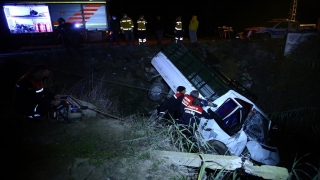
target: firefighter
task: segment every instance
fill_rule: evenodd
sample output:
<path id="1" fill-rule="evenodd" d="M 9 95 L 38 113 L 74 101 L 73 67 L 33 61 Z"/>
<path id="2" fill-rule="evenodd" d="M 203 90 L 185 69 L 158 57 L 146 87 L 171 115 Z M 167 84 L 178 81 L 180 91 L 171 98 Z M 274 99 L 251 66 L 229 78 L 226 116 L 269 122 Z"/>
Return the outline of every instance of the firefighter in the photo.
<path id="1" fill-rule="evenodd" d="M 184 110 L 180 119 L 176 121 L 178 124 L 182 124 L 190 126 L 191 128 L 188 129 L 193 129 L 192 127 L 199 125 L 201 117 L 202 118 L 208 119 L 212 119 L 214 118 L 201 107 L 201 100 L 197 98 L 194 98 L 190 104 L 184 108 Z"/>
<path id="2" fill-rule="evenodd" d="M 125 36 L 126 42 L 128 46 L 129 44 L 129 39 L 131 40 L 131 44 L 134 45 L 134 37 L 133 30 L 134 26 L 133 22 L 131 18 L 126 15 L 128 14 L 123 14 L 123 18 L 120 21 L 120 28 L 122 31 L 122 32 Z"/>
<path id="3" fill-rule="evenodd" d="M 180 86 L 177 88 L 177 92 L 163 103 L 159 108 L 159 117 L 166 119 L 177 119 L 178 117 L 178 111 L 185 93 L 186 93 L 186 89 L 184 86 Z"/>
<path id="4" fill-rule="evenodd" d="M 181 18 L 181 16 L 178 16 L 175 21 L 174 24 L 174 25 L 175 41 L 177 42 L 181 42 L 183 39 L 183 28 Z"/>
<path id="5" fill-rule="evenodd" d="M 145 20 L 143 15 L 142 14 L 138 20 L 137 19 L 137 23 L 138 37 L 139 45 L 146 45 L 146 22 L 147 24 L 146 20 Z"/>
<path id="6" fill-rule="evenodd" d="M 119 44 L 119 40 L 120 26 L 119 21 L 118 21 L 116 16 L 112 16 L 112 20 L 110 22 L 110 46 L 113 46 L 113 41 L 116 40 L 117 46 L 118 48 Z"/>
<path id="7" fill-rule="evenodd" d="M 49 77 L 50 73 L 49 69 L 42 65 L 38 65 L 40 66 L 35 67 L 32 71 L 28 72 L 19 79 L 16 84 L 15 108 L 19 112 L 27 119 L 34 120 L 43 115 L 51 110 L 52 106 L 56 106 L 60 104 L 60 100 L 61 95 L 58 95 L 50 91 L 44 87 L 44 80 Z"/>

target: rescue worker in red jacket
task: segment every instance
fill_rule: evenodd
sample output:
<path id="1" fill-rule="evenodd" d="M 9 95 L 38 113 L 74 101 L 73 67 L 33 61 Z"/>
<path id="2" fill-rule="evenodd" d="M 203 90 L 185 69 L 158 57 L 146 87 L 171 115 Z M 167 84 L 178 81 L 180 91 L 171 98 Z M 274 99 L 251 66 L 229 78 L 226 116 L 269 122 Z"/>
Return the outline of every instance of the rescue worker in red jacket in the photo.
<path id="1" fill-rule="evenodd" d="M 60 100 L 61 95 L 58 95 L 44 88 L 44 80 L 49 77 L 50 73 L 49 69 L 42 65 L 36 67 L 30 72 L 28 72 L 19 79 L 16 84 L 16 88 L 15 107 L 17 111 L 21 113 L 28 119 L 33 119 L 38 117 L 50 111 L 53 105 L 60 105 Z"/>
<path id="2" fill-rule="evenodd" d="M 199 92 L 196 90 L 194 90 L 190 92 L 190 96 L 189 94 L 185 94 L 183 98 L 182 102 L 179 108 L 178 115 L 180 118 L 184 112 L 184 108 L 187 106 L 192 105 L 193 100 L 199 97 Z M 200 100 L 201 102 L 200 106 L 202 107 L 205 106 L 217 106 L 211 102 L 204 100 Z"/>
<path id="3" fill-rule="evenodd" d="M 182 100 L 186 91 L 186 89 L 184 86 L 180 86 L 177 88 L 177 92 L 163 103 L 159 108 L 159 117 L 161 117 L 165 119 L 177 119 L 178 117 L 178 111 L 180 106 L 182 102 Z"/>
<path id="4" fill-rule="evenodd" d="M 197 98 L 194 98 L 192 102 L 192 103 L 185 107 L 181 117 L 178 121 L 175 121 L 179 124 L 190 125 L 192 128 L 195 123 L 197 124 L 195 125 L 199 125 L 200 121 L 201 118 L 212 119 L 214 118 L 201 107 L 201 100 Z"/>

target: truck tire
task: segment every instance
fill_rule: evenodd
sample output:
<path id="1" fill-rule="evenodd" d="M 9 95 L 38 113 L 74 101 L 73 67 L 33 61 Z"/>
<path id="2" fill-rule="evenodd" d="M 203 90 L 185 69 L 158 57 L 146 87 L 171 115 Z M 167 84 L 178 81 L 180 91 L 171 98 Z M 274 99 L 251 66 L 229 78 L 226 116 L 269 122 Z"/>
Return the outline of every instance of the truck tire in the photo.
<path id="1" fill-rule="evenodd" d="M 157 82 L 153 83 L 151 87 L 149 89 L 148 93 L 148 97 L 153 101 L 159 101 L 163 98 L 165 97 L 168 92 L 168 88 L 166 84 L 160 82 Z"/>
<path id="2" fill-rule="evenodd" d="M 262 38 L 265 39 L 271 39 L 271 34 L 269 33 L 263 33 Z"/>
<path id="3" fill-rule="evenodd" d="M 205 154 L 222 155 L 230 155 L 230 154 L 226 145 L 220 141 L 216 140 L 212 140 L 208 141 L 206 146 L 208 147 L 203 147 L 203 150 Z"/>

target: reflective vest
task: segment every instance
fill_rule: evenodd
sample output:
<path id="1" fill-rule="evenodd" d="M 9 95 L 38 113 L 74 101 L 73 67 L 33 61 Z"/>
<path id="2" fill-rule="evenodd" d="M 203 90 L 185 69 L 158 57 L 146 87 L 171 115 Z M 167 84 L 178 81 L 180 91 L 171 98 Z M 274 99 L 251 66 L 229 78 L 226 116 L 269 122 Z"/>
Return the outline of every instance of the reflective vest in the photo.
<path id="1" fill-rule="evenodd" d="M 201 115 L 203 111 L 203 108 L 199 106 L 194 105 L 190 105 L 188 106 L 187 106 L 184 108 L 185 112 L 186 113 L 194 115 L 196 115 L 197 112 L 200 116 Z"/>
<path id="2" fill-rule="evenodd" d="M 139 19 L 137 20 L 138 30 L 143 30 L 141 31 L 146 30 L 146 23 L 147 23 L 145 19 L 141 19 L 143 20 Z"/>
<path id="3" fill-rule="evenodd" d="M 185 94 L 183 99 L 182 102 L 183 105 L 186 106 L 192 105 L 192 102 L 194 99 L 195 98 L 187 94 Z"/>
<path id="4" fill-rule="evenodd" d="M 135 27 L 134 26 L 133 22 L 131 18 L 127 17 L 128 18 L 122 18 L 120 21 L 120 29 L 123 30 L 131 30 Z"/>
<path id="5" fill-rule="evenodd" d="M 175 30 L 182 30 L 182 21 L 180 20 L 181 21 L 176 21 L 175 24 Z"/>
<path id="6" fill-rule="evenodd" d="M 16 84 L 17 88 L 19 88 L 19 82 L 26 80 L 30 81 L 32 83 L 33 87 L 33 89 L 29 89 L 29 90 L 33 90 L 36 92 L 34 93 L 39 93 L 43 92 L 44 86 L 44 85 L 43 81 L 35 81 L 33 77 L 32 79 L 30 72 L 28 72 L 19 79 Z"/>

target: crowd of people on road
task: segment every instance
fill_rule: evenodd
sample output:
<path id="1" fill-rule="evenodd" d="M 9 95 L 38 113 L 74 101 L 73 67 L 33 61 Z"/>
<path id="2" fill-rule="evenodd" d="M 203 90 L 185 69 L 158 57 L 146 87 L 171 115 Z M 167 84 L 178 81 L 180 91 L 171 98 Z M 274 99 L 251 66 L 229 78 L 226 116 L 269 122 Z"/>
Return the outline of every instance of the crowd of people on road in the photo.
<path id="1" fill-rule="evenodd" d="M 117 47 L 119 44 L 120 39 L 119 37 L 121 33 L 124 34 L 126 43 L 128 45 L 134 45 L 134 35 L 135 23 L 136 27 L 139 45 L 146 45 L 147 39 L 147 22 L 144 16 L 140 15 L 139 19 L 137 19 L 136 23 L 129 17 L 124 13 L 120 20 L 114 15 L 111 16 L 109 32 L 110 34 L 110 45 L 113 46 L 115 41 Z M 173 24 L 173 31 L 175 35 L 175 42 L 182 41 L 183 39 L 184 30 L 182 24 L 181 16 L 178 16 L 175 20 Z M 197 31 L 199 24 L 198 19 L 197 21 L 197 16 L 193 15 L 191 20 L 189 24 L 189 36 L 191 43 L 197 43 Z M 165 26 L 164 28 L 164 23 L 160 16 L 156 16 L 154 27 L 155 32 L 157 36 L 157 44 L 161 44 L 164 34 Z"/>

